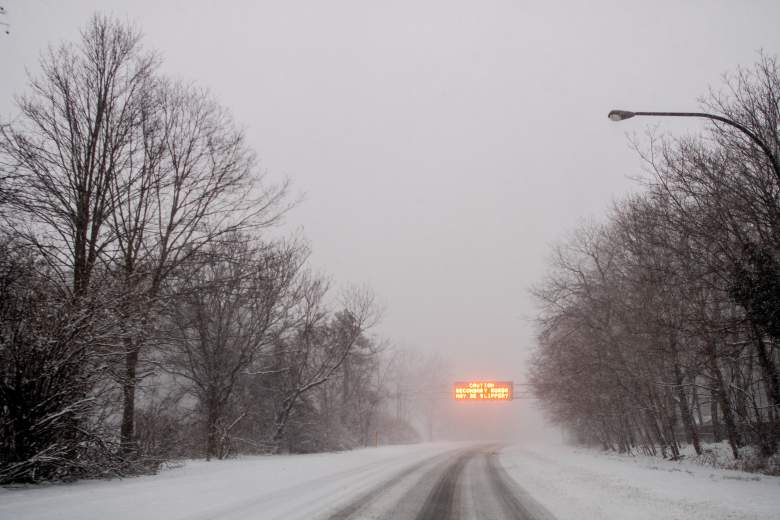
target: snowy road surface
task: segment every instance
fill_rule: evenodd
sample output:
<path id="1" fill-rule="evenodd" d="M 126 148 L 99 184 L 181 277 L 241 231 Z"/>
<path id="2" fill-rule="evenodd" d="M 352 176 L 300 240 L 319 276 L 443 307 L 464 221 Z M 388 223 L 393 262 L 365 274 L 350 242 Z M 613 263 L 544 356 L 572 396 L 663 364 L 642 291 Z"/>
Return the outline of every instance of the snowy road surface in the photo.
<path id="1" fill-rule="evenodd" d="M 780 511 L 780 480 L 776 478 L 654 460 L 607 457 L 591 451 L 560 447 L 508 446 L 454 443 L 388 447 L 327 454 L 243 458 L 237 460 L 208 462 L 198 461 L 148 477 L 0 490 L 0 519 L 28 520 L 33 519 L 110 519 L 234 520 L 255 519 L 527 519 L 531 520 L 604 519 L 764 519 L 777 518 Z"/>
<path id="2" fill-rule="evenodd" d="M 364 493 L 344 507 L 325 517 L 330 520 L 353 519 L 397 519 L 422 520 L 455 519 L 490 519 L 547 520 L 552 518 L 544 509 L 520 489 L 505 472 L 499 463 L 496 446 L 482 445 L 451 450 L 442 455 L 431 457 L 399 472 L 395 476 Z"/>
<path id="3" fill-rule="evenodd" d="M 542 508 L 520 490 L 498 463 L 497 445 L 431 444 L 359 450 L 345 453 L 298 456 L 259 457 L 231 461 L 191 463 L 185 468 L 163 472 L 158 476 L 103 482 L 85 482 L 68 485 L 0 491 L 0 519 L 109 519 L 113 520 L 149 518 L 201 520 L 288 519 L 407 519 L 424 520 L 453 518 L 464 519 L 478 518 L 540 520 L 548 519 Z"/>

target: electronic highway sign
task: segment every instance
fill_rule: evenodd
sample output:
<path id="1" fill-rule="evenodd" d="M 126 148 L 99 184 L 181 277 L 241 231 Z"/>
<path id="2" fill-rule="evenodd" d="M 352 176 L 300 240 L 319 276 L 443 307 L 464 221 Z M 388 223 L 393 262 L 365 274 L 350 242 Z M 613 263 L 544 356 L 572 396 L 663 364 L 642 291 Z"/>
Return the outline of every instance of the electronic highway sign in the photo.
<path id="1" fill-rule="evenodd" d="M 512 381 L 502 381 L 480 380 L 478 381 L 459 381 L 454 383 L 454 398 L 458 401 L 509 401 L 513 399 L 513 393 L 514 385 Z"/>

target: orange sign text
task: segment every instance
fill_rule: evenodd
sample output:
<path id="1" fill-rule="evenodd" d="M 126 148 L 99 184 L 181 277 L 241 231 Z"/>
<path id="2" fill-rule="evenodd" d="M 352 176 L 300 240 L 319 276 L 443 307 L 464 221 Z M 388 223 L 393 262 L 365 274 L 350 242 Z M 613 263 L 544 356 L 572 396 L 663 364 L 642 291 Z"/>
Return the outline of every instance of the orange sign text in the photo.
<path id="1" fill-rule="evenodd" d="M 514 386 L 512 381 L 459 381 L 454 384 L 454 396 L 455 400 L 479 400 L 502 401 L 512 400 Z"/>

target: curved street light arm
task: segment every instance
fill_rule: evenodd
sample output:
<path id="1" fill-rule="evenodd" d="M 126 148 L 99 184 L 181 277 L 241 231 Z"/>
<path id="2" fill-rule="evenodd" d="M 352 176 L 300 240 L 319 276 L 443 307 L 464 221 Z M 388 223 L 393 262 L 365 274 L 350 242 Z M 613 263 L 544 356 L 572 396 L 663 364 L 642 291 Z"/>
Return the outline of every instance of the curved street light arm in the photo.
<path id="1" fill-rule="evenodd" d="M 741 124 L 725 117 L 713 114 L 697 112 L 654 112 L 640 111 L 636 112 L 613 110 L 610 114 L 611 119 L 618 121 L 636 116 L 686 117 L 697 117 L 715 120 L 731 126 L 739 130 L 753 141 L 763 152 L 769 160 L 773 168 L 775 175 L 780 183 L 780 163 L 775 155 L 763 140 L 750 130 Z"/>

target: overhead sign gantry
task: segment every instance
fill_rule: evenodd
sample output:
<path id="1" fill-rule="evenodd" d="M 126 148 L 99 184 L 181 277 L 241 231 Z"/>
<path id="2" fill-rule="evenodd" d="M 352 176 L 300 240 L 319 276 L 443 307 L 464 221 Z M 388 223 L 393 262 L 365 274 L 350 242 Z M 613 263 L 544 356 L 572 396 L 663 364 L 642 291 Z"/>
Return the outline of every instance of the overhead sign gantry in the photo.
<path id="1" fill-rule="evenodd" d="M 513 399 L 514 382 L 510 381 L 459 381 L 454 383 L 454 399 L 460 401 L 508 401 Z"/>

